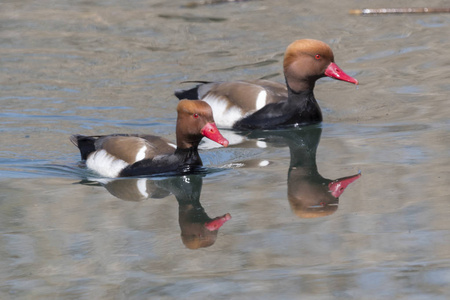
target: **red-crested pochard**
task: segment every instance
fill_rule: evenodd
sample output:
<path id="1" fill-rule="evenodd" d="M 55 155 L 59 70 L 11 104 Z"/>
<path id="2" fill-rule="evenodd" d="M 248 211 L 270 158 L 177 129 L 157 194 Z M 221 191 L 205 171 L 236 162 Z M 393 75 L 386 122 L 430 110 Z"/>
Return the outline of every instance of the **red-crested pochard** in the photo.
<path id="1" fill-rule="evenodd" d="M 288 46 L 285 53 L 283 65 L 286 84 L 282 84 L 266 80 L 219 82 L 203 82 L 191 89 L 175 91 L 175 95 L 180 99 L 188 99 L 193 100 L 200 99 L 209 103 L 212 108 L 218 126 L 240 130 L 265 129 L 271 129 L 288 125 L 304 125 L 322 122 L 322 113 L 313 93 L 315 83 L 318 79 L 326 76 L 358 85 L 358 81 L 347 74 L 334 63 L 334 56 L 330 47 L 326 43 L 316 40 L 308 39 L 296 40 Z"/>
<path id="2" fill-rule="evenodd" d="M 218 130 L 215 124 L 211 108 L 206 102 L 183 100 L 177 106 L 176 138 L 177 142 L 176 146 L 164 138 L 152 135 L 124 134 L 116 134 L 104 136 L 92 136 L 74 135 L 70 137 L 71 142 L 80 149 L 82 160 L 86 160 L 86 166 L 90 169 L 105 177 L 121 177 L 157 174 L 170 172 L 181 173 L 186 173 L 202 165 L 202 161 L 198 153 L 198 145 L 204 136 L 226 147 L 228 146 L 228 142 Z"/>

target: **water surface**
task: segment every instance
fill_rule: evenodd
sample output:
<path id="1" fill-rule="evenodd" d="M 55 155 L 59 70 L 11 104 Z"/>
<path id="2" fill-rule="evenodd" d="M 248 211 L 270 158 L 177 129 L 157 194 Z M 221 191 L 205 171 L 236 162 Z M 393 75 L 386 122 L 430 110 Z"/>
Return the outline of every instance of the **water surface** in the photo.
<path id="1" fill-rule="evenodd" d="M 177 299 L 214 297 L 220 299 L 448 299 L 450 279 L 449 132 L 449 15 L 437 14 L 361 17 L 348 15 L 348 10 L 373 6 L 373 1 L 260 1 L 184 7 L 190 1 L 21 1 L 3 1 L 0 12 L 0 99 L 1 106 L 0 165 L 0 299 Z M 176 178 L 131 179 L 108 182 L 79 167 L 79 152 L 67 139 L 71 134 L 152 133 L 174 138 L 177 101 L 172 91 L 189 85 L 179 83 L 185 80 L 269 79 L 282 82 L 282 60 L 286 45 L 298 38 L 316 38 L 331 44 L 337 65 L 359 80 L 360 87 L 322 78 L 314 90 L 325 115 L 323 124 L 294 130 L 256 133 L 249 136 L 234 136 L 242 142 L 229 148 L 216 148 L 200 151 L 208 173 Z M 359 173 L 363 174 L 341 194 L 338 205 L 327 198 L 310 205 L 313 212 L 302 210 L 294 196 L 305 191 L 320 191 L 329 181 Z M 231 219 L 217 231 L 206 232 L 202 222 L 230 213 Z M 423 6 L 423 1 L 397 1 L 396 6 Z M 441 1 L 427 1 L 428 7 L 446 5 Z M 378 1 L 377 7 L 390 7 L 392 2 Z M 321 204 L 330 201 L 326 214 Z"/>

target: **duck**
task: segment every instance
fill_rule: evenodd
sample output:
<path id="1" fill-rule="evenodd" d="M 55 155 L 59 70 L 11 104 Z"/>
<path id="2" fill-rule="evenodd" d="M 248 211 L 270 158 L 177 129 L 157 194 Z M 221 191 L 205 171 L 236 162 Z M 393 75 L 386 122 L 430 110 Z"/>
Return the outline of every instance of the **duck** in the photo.
<path id="1" fill-rule="evenodd" d="M 252 81 L 248 80 L 227 81 L 223 82 L 195 81 L 184 81 L 198 84 L 192 88 L 176 90 L 175 94 L 176 98 L 193 100 L 200 99 L 210 104 L 219 128 L 229 128 L 237 130 L 274 129 L 281 127 L 308 125 L 322 122 L 323 118 L 321 110 L 313 93 L 316 81 L 321 78 L 327 76 L 342 81 L 358 85 L 358 80 L 346 74 L 334 61 L 334 55 L 329 45 L 321 41 L 312 39 L 301 39 L 293 42 L 287 47 L 284 57 L 283 65 L 285 84 L 262 79 Z"/>
<path id="2" fill-rule="evenodd" d="M 183 174 L 194 171 L 203 165 L 198 152 L 198 146 L 204 136 L 227 148 L 229 141 L 222 136 L 215 123 L 211 107 L 204 101 L 181 100 L 177 106 L 176 139 L 176 145 L 164 138 L 159 136 L 142 134 L 117 134 L 98 136 L 88 136 L 77 134 L 71 136 L 70 141 L 79 148 L 82 160 L 85 161 L 87 168 L 102 176 L 110 178 L 151 175 L 168 173 Z"/>

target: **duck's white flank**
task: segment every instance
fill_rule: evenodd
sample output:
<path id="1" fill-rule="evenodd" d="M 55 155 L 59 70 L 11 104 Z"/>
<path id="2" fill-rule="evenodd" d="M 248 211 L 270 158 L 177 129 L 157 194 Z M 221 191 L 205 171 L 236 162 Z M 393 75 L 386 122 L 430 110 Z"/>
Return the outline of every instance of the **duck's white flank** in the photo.
<path id="1" fill-rule="evenodd" d="M 147 148 L 147 147 L 145 144 L 144 146 L 140 148 L 136 155 L 135 160 L 136 162 L 144 159 L 145 157 L 146 152 Z"/>
<path id="2" fill-rule="evenodd" d="M 257 97 L 256 104 L 256 110 L 258 110 L 265 106 L 266 105 L 267 93 L 265 90 L 261 90 L 263 91 L 259 92 Z"/>
<path id="3" fill-rule="evenodd" d="M 88 168 L 96 172 L 100 175 L 105 177 L 114 178 L 118 176 L 121 170 L 122 170 L 130 164 L 109 154 L 106 150 L 102 149 L 103 150 L 96 151 L 89 155 L 88 159 L 86 160 L 86 164 Z"/>
<path id="4" fill-rule="evenodd" d="M 202 100 L 208 103 L 211 107 L 213 112 L 215 122 L 218 127 L 231 128 L 233 124 L 244 116 L 243 112 L 240 108 L 236 106 L 232 106 L 228 109 L 228 103 L 225 98 L 220 97 L 216 97 L 213 95 L 208 95 Z"/>

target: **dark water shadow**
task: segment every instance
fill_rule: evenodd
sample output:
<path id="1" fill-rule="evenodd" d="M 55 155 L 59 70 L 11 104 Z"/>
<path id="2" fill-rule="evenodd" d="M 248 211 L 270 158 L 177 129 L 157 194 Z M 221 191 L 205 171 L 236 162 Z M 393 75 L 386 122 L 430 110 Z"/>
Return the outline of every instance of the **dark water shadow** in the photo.
<path id="1" fill-rule="evenodd" d="M 212 5 L 222 4 L 231 3 L 236 3 L 254 1 L 260 1 L 258 0 L 205 0 L 201 1 L 195 1 L 189 2 L 184 5 L 182 5 L 182 7 L 187 8 L 195 8 L 199 6 Z"/>
<path id="2" fill-rule="evenodd" d="M 184 14 L 180 15 L 176 14 L 159 14 L 158 17 L 165 19 L 175 19 L 193 23 L 214 23 L 227 21 L 227 18 L 216 17 L 206 16 L 208 17 L 201 16 L 197 16 L 189 14 Z"/>

